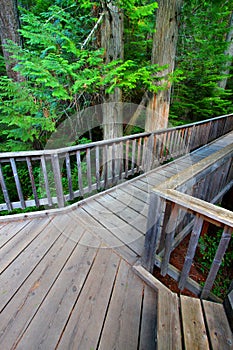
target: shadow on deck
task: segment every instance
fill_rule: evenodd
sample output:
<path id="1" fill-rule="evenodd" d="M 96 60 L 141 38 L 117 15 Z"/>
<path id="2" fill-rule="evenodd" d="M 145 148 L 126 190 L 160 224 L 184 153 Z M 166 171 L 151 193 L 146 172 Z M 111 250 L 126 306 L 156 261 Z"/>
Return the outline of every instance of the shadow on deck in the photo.
<path id="1" fill-rule="evenodd" d="M 170 291 L 138 265 L 143 251 L 145 237 L 150 189 L 194 163 L 232 143 L 232 132 L 213 143 L 175 161 L 119 186 L 90 198 L 69 208 L 25 216 L 21 215 L 2 219 L 0 230 L 0 245 L 1 249 L 0 264 L 0 348 L 5 350 L 10 349 L 34 350 L 71 349 L 105 349 L 133 350 L 138 349 L 232 349 L 233 340 L 222 305 L 183 296 L 178 296 Z"/>

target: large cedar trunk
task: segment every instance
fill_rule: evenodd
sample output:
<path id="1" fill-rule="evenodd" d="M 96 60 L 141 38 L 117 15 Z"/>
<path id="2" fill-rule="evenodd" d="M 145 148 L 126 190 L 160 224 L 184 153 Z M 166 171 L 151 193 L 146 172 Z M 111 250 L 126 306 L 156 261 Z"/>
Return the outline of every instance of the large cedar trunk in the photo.
<path id="1" fill-rule="evenodd" d="M 123 14 L 119 8 L 115 6 L 113 1 L 108 1 L 107 6 L 105 1 L 102 1 L 102 6 L 105 13 L 104 19 L 101 28 L 101 47 L 104 48 L 105 62 L 108 63 L 114 60 L 119 59 L 123 59 L 124 52 L 123 39 Z M 111 139 L 117 137 L 122 136 L 123 125 L 122 111 L 121 104 L 122 98 L 122 94 L 120 88 L 116 88 L 114 92 L 108 95 L 104 95 L 104 102 L 107 103 L 103 105 L 103 119 L 104 135 L 104 139 Z"/>
<path id="2" fill-rule="evenodd" d="M 17 0 L 0 0 L 0 37 L 2 46 L 2 50 L 5 62 L 6 67 L 6 71 L 9 78 L 11 78 L 16 81 L 20 81 L 20 77 L 18 73 L 12 70 L 12 69 L 16 63 L 11 59 L 9 54 L 5 47 L 7 40 L 11 40 L 20 46 L 21 43 L 20 36 L 18 31 L 19 27 L 19 22 L 17 8 Z"/>
<path id="3" fill-rule="evenodd" d="M 168 65 L 169 66 L 157 75 L 165 78 L 156 84 L 163 85 L 167 84 L 166 88 L 151 96 L 148 105 L 148 111 L 145 129 L 148 131 L 152 131 L 157 129 L 166 128 L 168 123 L 169 110 L 170 106 L 171 86 L 167 81 L 166 76 L 174 71 L 176 50 L 178 37 L 179 18 L 182 0 L 160 0 L 158 3 L 159 7 L 157 11 L 156 24 L 156 31 L 153 39 L 152 60 L 152 64 L 157 64 L 160 66 Z"/>

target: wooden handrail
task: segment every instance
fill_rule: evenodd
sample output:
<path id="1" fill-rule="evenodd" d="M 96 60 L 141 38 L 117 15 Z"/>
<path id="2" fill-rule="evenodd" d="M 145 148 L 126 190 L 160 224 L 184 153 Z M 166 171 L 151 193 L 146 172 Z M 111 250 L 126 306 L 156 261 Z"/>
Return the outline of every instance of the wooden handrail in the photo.
<path id="1" fill-rule="evenodd" d="M 63 207 L 76 198 L 81 198 L 92 193 L 112 186 L 118 182 L 141 173 L 146 172 L 167 161 L 174 159 L 210 142 L 227 133 L 233 129 L 233 114 L 222 116 L 182 126 L 155 131 L 150 133 L 146 132 L 118 138 L 62 148 L 37 151 L 13 152 L 0 153 L 0 182 L 2 193 L 2 204 L 0 204 L 0 210 L 6 210 L 11 211 L 16 208 L 38 207 L 46 205 L 50 207 L 54 206 Z M 25 193 L 25 188 L 21 182 L 28 176 L 29 193 Z"/>
<path id="2" fill-rule="evenodd" d="M 217 152 L 168 180 L 164 183 L 152 190 L 150 201 L 146 235 L 145 240 L 145 249 L 143 257 L 143 265 L 147 270 L 152 272 L 156 262 L 161 269 L 161 273 L 164 277 L 167 273 L 172 274 L 170 263 L 170 255 L 177 245 L 177 240 L 180 242 L 191 232 L 188 249 L 182 271 L 175 276 L 179 283 L 179 288 L 182 290 L 187 287 L 202 298 L 207 298 L 209 295 L 224 255 L 230 240 L 233 229 L 233 213 L 225 209 L 212 204 L 219 200 L 229 188 L 233 186 L 232 172 L 233 160 L 233 149 L 231 144 L 223 149 Z M 202 291 L 193 284 L 188 281 L 190 269 L 194 258 L 199 238 L 207 222 L 223 228 L 222 236 L 211 268 L 204 287 Z M 208 188 L 210 181 L 212 187 L 208 192 L 202 189 Z"/>

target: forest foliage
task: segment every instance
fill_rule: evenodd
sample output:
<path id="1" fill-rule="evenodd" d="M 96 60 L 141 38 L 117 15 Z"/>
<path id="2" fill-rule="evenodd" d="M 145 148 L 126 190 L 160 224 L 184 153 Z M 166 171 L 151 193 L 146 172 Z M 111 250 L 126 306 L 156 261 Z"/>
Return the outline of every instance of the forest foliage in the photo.
<path id="1" fill-rule="evenodd" d="M 91 37 L 87 45 L 83 44 L 97 22 L 102 10 L 97 2 L 81 0 L 75 2 L 70 0 L 43 1 L 39 0 L 20 0 L 19 12 L 21 25 L 20 34 L 23 40 L 22 48 L 10 41 L 7 48 L 16 64 L 15 69 L 24 78 L 20 81 L 14 81 L 6 76 L 3 57 L 0 62 L 0 111 L 1 151 L 36 149 L 43 148 L 49 136 L 63 120 L 81 109 L 103 102 L 103 94 L 111 94 L 117 86 L 122 90 L 123 102 L 130 102 L 139 104 L 145 93 L 157 93 L 156 73 L 163 68 L 151 64 L 151 52 L 158 4 L 154 1 L 148 0 L 143 2 L 138 0 L 117 1 L 117 5 L 124 10 L 124 60 L 114 60 L 107 64 L 104 60 L 104 52 L 100 45 L 98 28 Z M 216 1 L 190 0 L 184 2 L 182 9 L 175 73 L 169 78 L 173 84 L 170 118 L 171 123 L 176 124 L 203 119 L 231 112 L 232 96 L 232 75 L 230 71 L 226 90 L 217 85 L 223 77 L 225 63 L 232 58 L 225 55 L 227 45 L 226 36 L 229 30 L 229 18 L 232 11 L 232 1 Z"/>

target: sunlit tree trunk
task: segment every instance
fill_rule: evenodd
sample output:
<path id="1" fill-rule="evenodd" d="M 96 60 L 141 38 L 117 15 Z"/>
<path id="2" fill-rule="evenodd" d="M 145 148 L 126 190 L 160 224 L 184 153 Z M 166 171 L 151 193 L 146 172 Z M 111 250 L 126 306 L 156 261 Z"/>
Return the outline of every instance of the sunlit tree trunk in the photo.
<path id="1" fill-rule="evenodd" d="M 228 45 L 227 49 L 225 51 L 225 55 L 229 57 L 229 60 L 227 61 L 225 70 L 221 73 L 226 77 L 219 82 L 219 87 L 223 88 L 224 89 L 226 88 L 228 77 L 230 71 L 230 67 L 232 63 L 233 51 L 233 11 L 231 14 L 229 26 L 229 30 L 228 34 L 226 38 L 226 41 Z"/>
<path id="2" fill-rule="evenodd" d="M 174 71 L 176 50 L 178 37 L 179 18 L 182 0 L 160 0 L 158 3 L 159 7 L 157 11 L 156 22 L 156 31 L 153 39 L 152 60 L 152 64 L 157 64 L 160 66 L 168 65 L 164 70 L 157 74 L 157 77 L 164 77 L 161 81 L 155 84 L 165 86 L 166 88 L 151 96 L 149 100 L 147 117 L 145 129 L 148 131 L 152 131 L 157 129 L 166 128 L 168 123 L 169 110 L 170 106 L 171 86 L 167 79 L 167 76 Z"/>
<path id="3" fill-rule="evenodd" d="M 0 37 L 2 46 L 2 50 L 5 62 L 7 75 L 14 80 L 17 81 L 21 80 L 20 75 L 16 72 L 12 70 L 16 62 L 11 59 L 9 53 L 5 47 L 7 40 L 11 40 L 20 46 L 21 43 L 20 36 L 18 31 L 19 27 L 19 22 L 17 8 L 17 0 L 0 0 Z"/>

